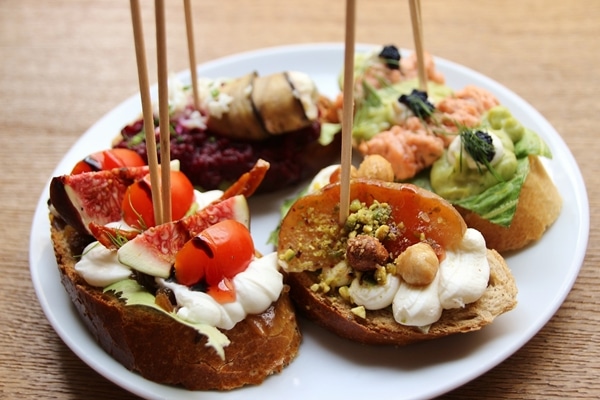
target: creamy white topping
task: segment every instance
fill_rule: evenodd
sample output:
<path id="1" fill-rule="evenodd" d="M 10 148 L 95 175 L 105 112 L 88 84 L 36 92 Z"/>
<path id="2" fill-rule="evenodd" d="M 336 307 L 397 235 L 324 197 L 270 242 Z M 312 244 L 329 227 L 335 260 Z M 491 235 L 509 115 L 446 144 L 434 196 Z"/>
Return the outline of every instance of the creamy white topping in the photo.
<path id="1" fill-rule="evenodd" d="M 349 293 L 351 298 L 355 304 L 364 306 L 367 310 L 376 310 L 384 308 L 392 304 L 392 301 L 400 286 L 401 279 L 396 276 L 391 274 L 387 274 L 386 280 L 385 284 L 381 285 L 361 282 L 360 278 L 355 278 L 352 282 L 349 288 Z"/>
<path id="2" fill-rule="evenodd" d="M 283 275 L 278 271 L 277 262 L 277 254 L 273 252 L 262 257 L 254 259 L 246 270 L 235 276 L 233 280 L 236 292 L 236 301 L 222 304 L 216 301 L 209 295 L 203 292 L 193 291 L 187 287 L 176 283 L 157 278 L 158 284 L 169 288 L 174 292 L 179 308 L 177 314 L 183 319 L 193 323 L 203 323 L 223 329 L 230 329 L 238 322 L 244 319 L 247 314 L 257 314 L 263 312 L 272 303 L 277 300 L 283 287 Z"/>
<path id="3" fill-rule="evenodd" d="M 297 71 L 289 71 L 288 76 L 294 89 L 294 96 L 299 99 L 303 107 L 306 117 L 310 120 L 316 120 L 318 116 L 318 109 L 317 105 L 318 101 L 318 91 L 315 84 L 311 78 L 305 73 Z"/>
<path id="4" fill-rule="evenodd" d="M 89 285 L 96 287 L 105 287 L 127 278 L 131 275 L 131 270 L 127 267 L 121 264 L 116 261 L 116 252 L 109 250 L 98 242 L 93 242 L 86 247 L 80 260 L 75 264 L 75 269 L 84 279 Z"/>
<path id="5" fill-rule="evenodd" d="M 308 194 L 317 192 L 322 188 L 330 183 L 331 176 L 340 166 L 339 164 L 335 164 L 326 167 L 320 170 L 315 176 L 309 185 L 307 189 Z"/>
<path id="6" fill-rule="evenodd" d="M 392 309 L 395 320 L 400 324 L 421 327 L 429 325 L 436 321 L 441 317 L 443 309 L 438 294 L 438 287 L 440 274 L 438 273 L 430 285 L 421 287 L 410 285 L 403 281 L 392 302 Z"/>
<path id="7" fill-rule="evenodd" d="M 190 103 L 190 95 L 185 90 L 184 84 L 181 81 L 176 75 L 170 75 L 168 81 L 168 99 L 169 109 L 171 114 L 177 114 L 185 109 Z M 158 112 L 158 104 L 157 101 L 154 105 L 154 111 L 156 115 Z"/>
<path id="8" fill-rule="evenodd" d="M 439 270 L 434 279 L 429 285 L 423 286 L 410 285 L 391 274 L 387 275 L 387 285 L 360 285 L 355 278 L 349 289 L 351 297 L 354 303 L 369 310 L 377 310 L 391 305 L 395 319 L 399 324 L 422 327 L 429 325 L 437 321 L 440 317 L 443 309 L 459 308 L 478 300 L 486 290 L 490 273 L 485 240 L 479 231 L 468 228 L 459 247 L 447 251 L 444 260 L 440 263 Z"/>
<path id="9" fill-rule="evenodd" d="M 464 148 L 462 144 L 462 140 L 460 135 L 457 135 L 448 148 L 447 155 L 449 163 L 453 165 L 462 157 L 463 162 L 466 161 L 468 168 L 475 170 L 481 168 L 481 164 L 476 162 L 468 152 Z M 489 165 L 496 165 L 502 158 L 504 154 L 504 147 L 499 137 L 491 132 L 487 132 L 492 139 L 492 144 L 494 148 L 494 156 Z"/>
<path id="10" fill-rule="evenodd" d="M 446 309 L 456 308 L 460 308 L 479 299 L 484 293 L 488 283 L 490 271 L 487 256 L 487 251 L 484 238 L 480 232 L 474 229 L 467 229 L 458 251 L 447 252 L 446 256 L 440 265 L 440 269 L 438 273 L 440 277 L 439 288 L 439 295 L 442 306 Z"/>
<path id="11" fill-rule="evenodd" d="M 210 115 L 217 118 L 220 118 L 229 111 L 229 106 L 233 99 L 230 95 L 223 93 L 220 89 L 228 80 L 224 78 L 211 79 L 204 77 L 198 78 L 198 94 L 201 107 Z"/>

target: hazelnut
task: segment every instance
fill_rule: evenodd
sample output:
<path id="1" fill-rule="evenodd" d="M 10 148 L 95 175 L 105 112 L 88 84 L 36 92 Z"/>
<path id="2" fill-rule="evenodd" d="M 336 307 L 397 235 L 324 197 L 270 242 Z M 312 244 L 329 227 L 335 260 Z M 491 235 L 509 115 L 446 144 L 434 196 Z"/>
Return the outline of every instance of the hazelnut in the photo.
<path id="1" fill-rule="evenodd" d="M 367 155 L 358 167 L 357 176 L 360 178 L 364 178 L 380 180 L 388 182 L 392 182 L 394 179 L 394 174 L 391 163 L 383 157 L 379 155 Z"/>
<path id="2" fill-rule="evenodd" d="M 430 284 L 434 279 L 439 268 L 439 260 L 433 248 L 428 243 L 420 242 L 409 247 L 397 257 L 394 262 L 396 266 L 396 273 L 401 276 L 403 280 L 409 284 L 419 286 L 424 286 Z"/>

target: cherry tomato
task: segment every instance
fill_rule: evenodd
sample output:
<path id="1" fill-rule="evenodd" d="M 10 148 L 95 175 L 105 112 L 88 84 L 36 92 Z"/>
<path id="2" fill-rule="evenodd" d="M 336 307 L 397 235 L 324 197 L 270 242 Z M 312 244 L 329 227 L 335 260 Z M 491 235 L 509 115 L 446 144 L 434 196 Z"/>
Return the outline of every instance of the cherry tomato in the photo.
<path id="1" fill-rule="evenodd" d="M 72 174 L 110 169 L 124 167 L 133 167 L 144 166 L 145 163 L 141 156 L 136 152 L 132 150 L 123 148 L 115 148 L 91 154 L 76 164 L 71 173 Z"/>
<path id="2" fill-rule="evenodd" d="M 206 229 L 186 243 L 176 256 L 175 265 L 175 276 L 178 282 L 191 287 L 204 279 L 209 288 L 208 292 L 216 298 L 231 298 L 233 287 L 229 281 L 239 273 L 246 269 L 254 256 L 254 244 L 249 231 L 246 226 L 236 220 L 224 220 Z"/>
<path id="3" fill-rule="evenodd" d="M 123 218 L 126 223 L 131 226 L 140 229 L 146 229 L 155 225 L 154 210 L 153 206 L 150 180 L 149 176 L 129 186 L 122 201 L 122 208 Z M 194 202 L 194 190 L 193 186 L 187 177 L 181 171 L 170 171 L 171 189 L 171 204 L 172 220 L 177 220 L 183 218 Z"/>

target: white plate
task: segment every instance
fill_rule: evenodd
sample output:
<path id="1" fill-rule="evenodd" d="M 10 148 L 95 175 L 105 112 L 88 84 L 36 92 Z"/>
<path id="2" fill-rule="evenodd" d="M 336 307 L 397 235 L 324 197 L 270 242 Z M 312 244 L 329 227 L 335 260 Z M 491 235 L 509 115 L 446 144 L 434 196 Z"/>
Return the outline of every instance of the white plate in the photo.
<path id="1" fill-rule="evenodd" d="M 104 352 L 95 342 L 80 321 L 60 282 L 50 240 L 47 208 L 48 186 L 44 190 L 38 204 L 31 230 L 30 259 L 31 276 L 40 303 L 50 323 L 66 344 L 88 365 L 116 384 L 140 396 L 148 398 L 190 399 L 219 398 L 305 399 L 319 397 L 369 398 L 393 394 L 403 399 L 433 397 L 451 390 L 477 377 L 502 362 L 532 338 L 556 312 L 570 290 L 582 264 L 588 242 L 589 214 L 587 195 L 582 177 L 574 158 L 557 132 L 534 108 L 515 94 L 489 78 L 452 62 L 437 59 L 437 66 L 445 75 L 450 86 L 457 90 L 470 83 L 488 89 L 525 125 L 535 130 L 546 140 L 555 158 L 545 164 L 563 196 L 564 204 L 560 217 L 538 244 L 506 257 L 519 286 L 519 303 L 516 309 L 498 318 L 495 323 L 479 332 L 456 336 L 403 348 L 361 346 L 338 338 L 306 321 L 300 321 L 305 336 L 298 358 L 280 374 L 269 378 L 260 386 L 245 388 L 226 393 L 189 392 L 178 388 L 156 384 L 128 371 Z M 338 93 L 337 76 L 343 65 L 343 46 L 339 44 L 314 44 L 272 48 L 231 56 L 201 65 L 198 69 L 200 77 L 240 76 L 254 69 L 263 74 L 291 69 L 305 71 L 315 80 L 323 94 L 333 97 Z M 121 128 L 140 114 L 139 96 L 134 96 L 117 107 L 91 127 L 70 150 L 52 175 L 67 173 L 76 162 L 90 152 L 110 147 L 111 140 Z M 280 201 L 292 192 L 284 192 L 251 200 L 252 230 L 256 242 L 262 251 L 271 251 L 265 240 L 277 223 Z M 183 73 L 182 78 L 189 81 L 189 73 Z M 369 46 L 360 45 L 358 51 L 366 50 Z"/>

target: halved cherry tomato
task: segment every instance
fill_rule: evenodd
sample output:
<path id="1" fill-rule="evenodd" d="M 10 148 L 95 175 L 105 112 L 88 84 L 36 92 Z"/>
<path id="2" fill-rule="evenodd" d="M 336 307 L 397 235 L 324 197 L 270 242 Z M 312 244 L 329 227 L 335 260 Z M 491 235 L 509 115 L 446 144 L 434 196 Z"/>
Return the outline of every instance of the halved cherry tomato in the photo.
<path id="1" fill-rule="evenodd" d="M 91 154 L 76 164 L 71 173 L 72 174 L 95 171 L 124 167 L 133 167 L 144 166 L 146 164 L 140 155 L 136 152 L 132 150 L 123 148 L 115 148 Z"/>
<path id="2" fill-rule="evenodd" d="M 174 266 L 176 279 L 179 283 L 189 286 L 194 285 L 204 280 L 208 286 L 208 292 L 219 301 L 232 301 L 235 297 L 234 290 L 230 280 L 238 274 L 246 269 L 254 256 L 254 244 L 248 228 L 240 222 L 233 220 L 225 220 L 207 228 L 198 235 L 187 242 L 177 254 Z"/>
<path id="3" fill-rule="evenodd" d="M 146 229 L 155 225 L 154 213 L 149 175 L 147 177 L 129 186 L 122 201 L 123 220 L 130 226 L 140 229 Z M 191 207 L 194 200 L 194 190 L 193 186 L 187 177 L 181 171 L 170 171 L 171 191 L 171 204 L 172 220 L 182 219 Z"/>

